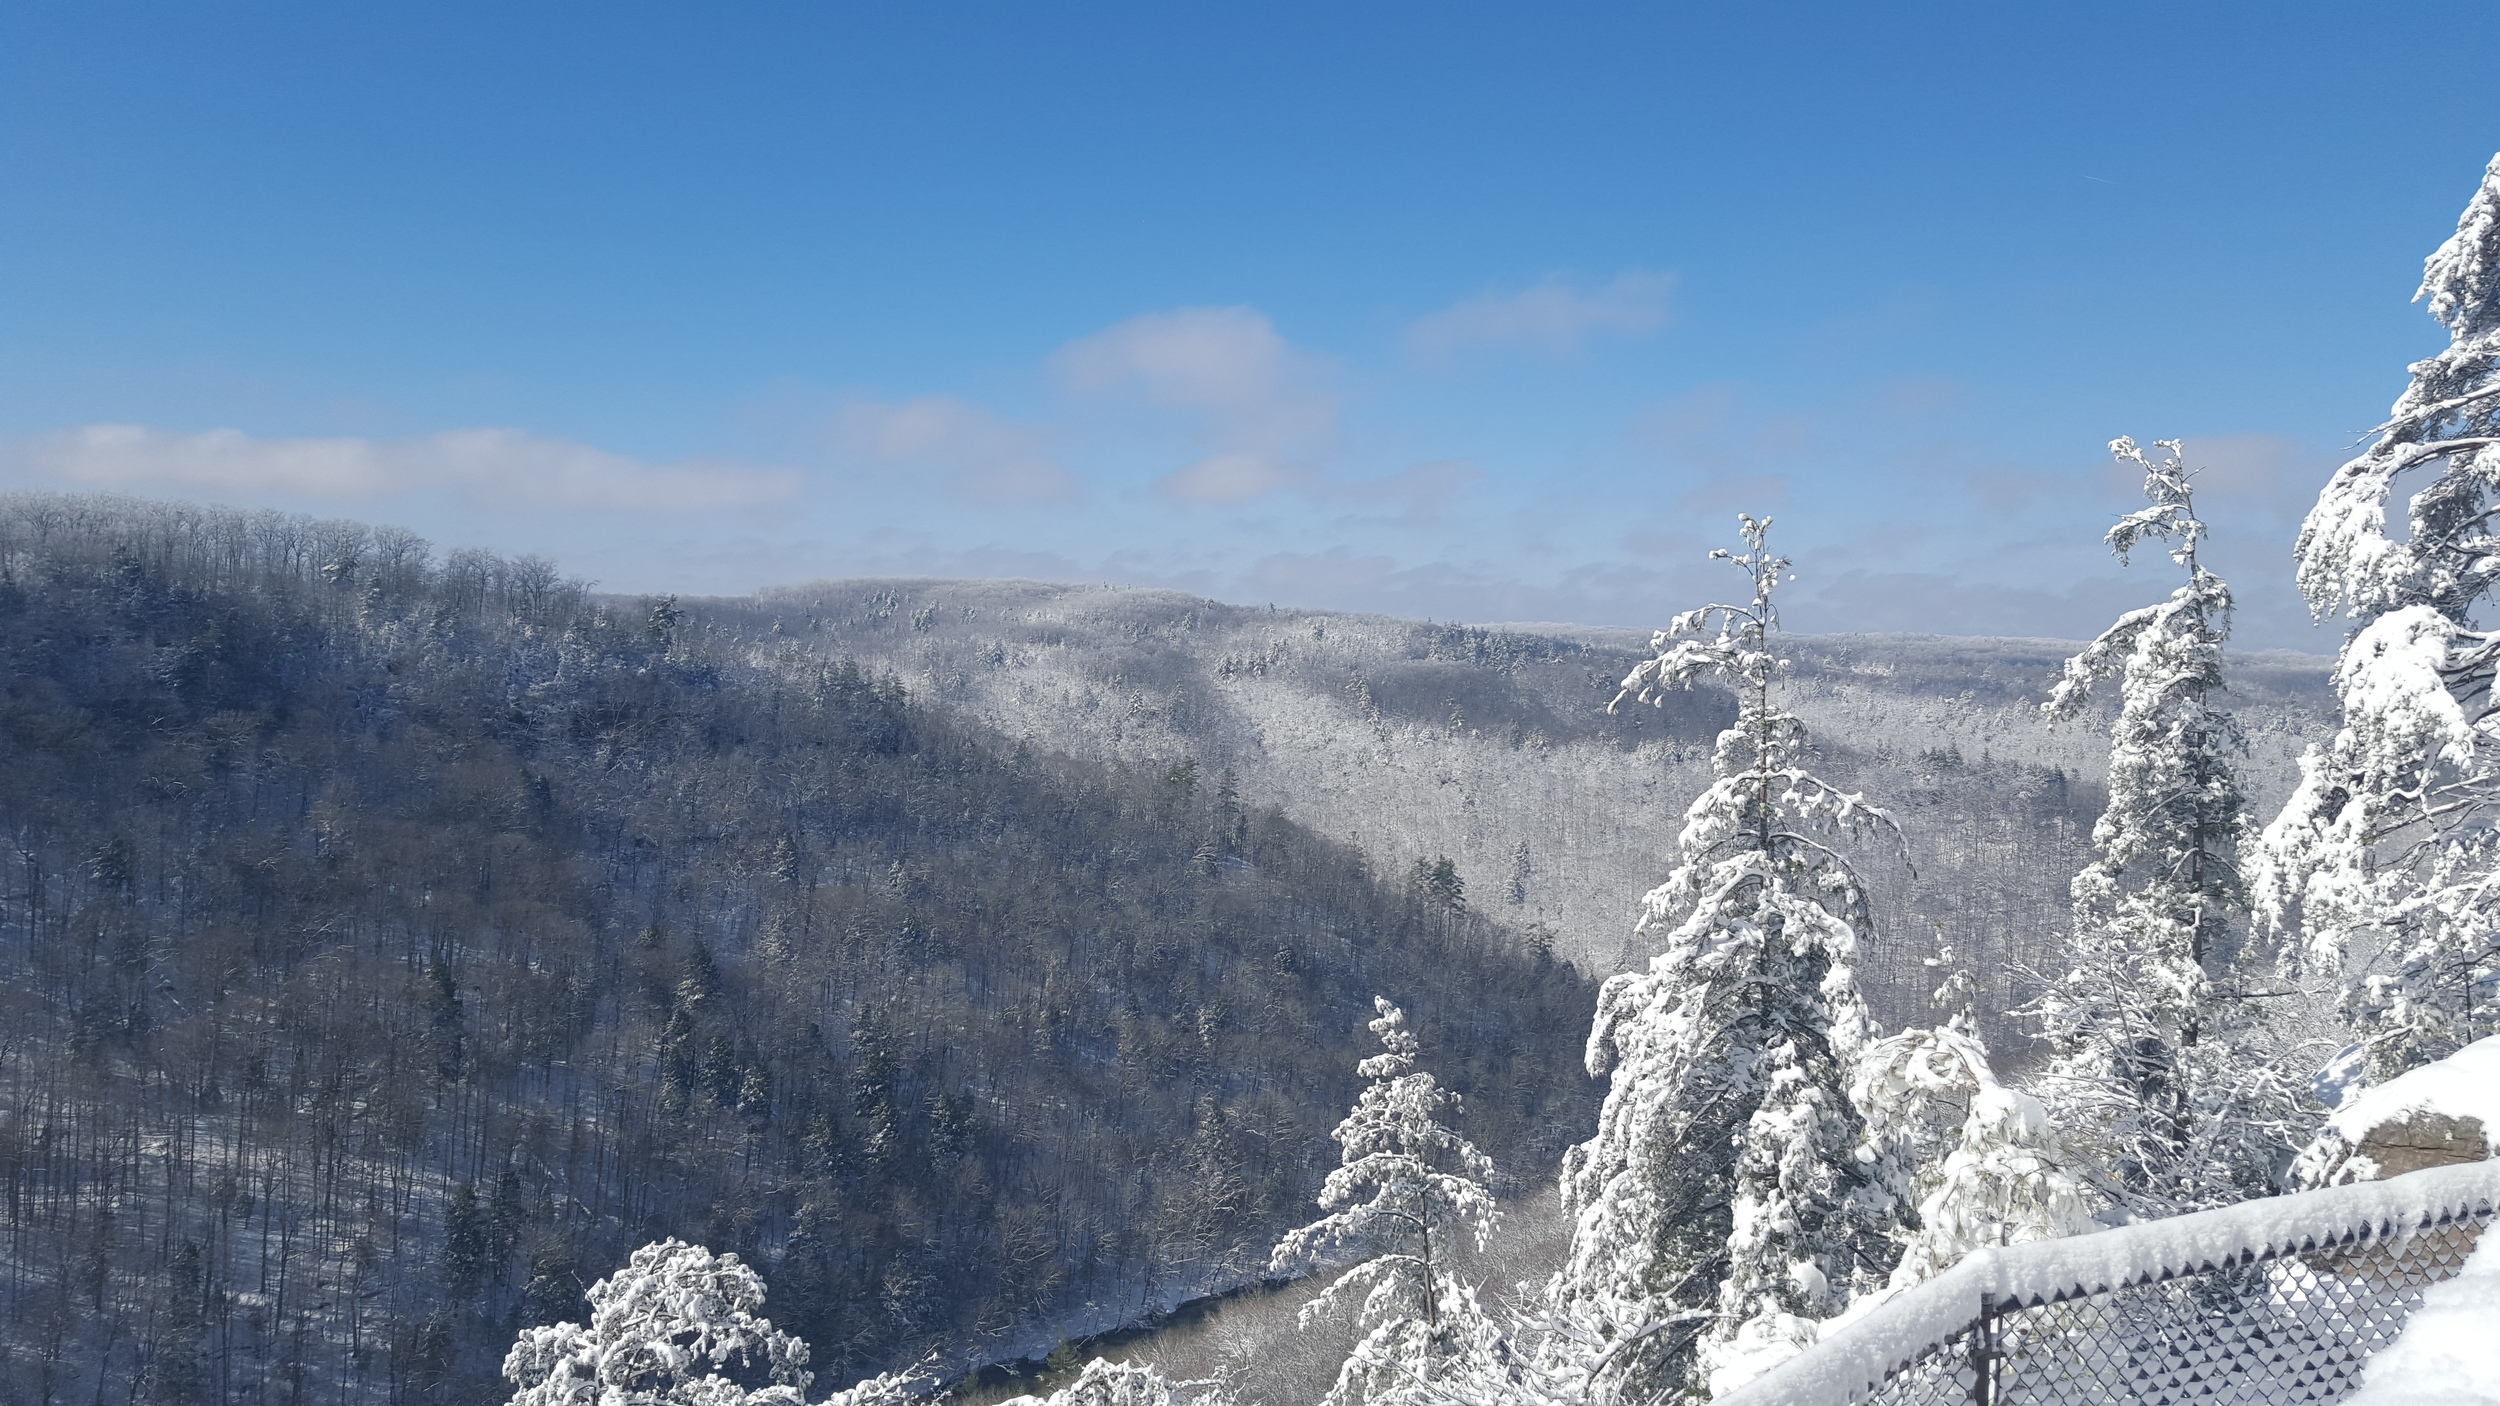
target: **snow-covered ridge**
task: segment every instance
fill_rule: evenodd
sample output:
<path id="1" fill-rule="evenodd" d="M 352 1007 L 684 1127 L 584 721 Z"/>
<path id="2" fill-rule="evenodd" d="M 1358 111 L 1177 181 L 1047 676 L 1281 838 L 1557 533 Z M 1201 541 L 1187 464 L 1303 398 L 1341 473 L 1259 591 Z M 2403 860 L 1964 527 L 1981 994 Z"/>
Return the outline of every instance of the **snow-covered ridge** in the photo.
<path id="1" fill-rule="evenodd" d="M 992 581 L 839 580 L 782 588 L 750 598 L 687 602 L 691 620 L 767 663 L 845 658 L 899 676 L 920 700 L 962 711 L 1040 748 L 1133 766 L 1193 757 L 1209 781 L 1231 770 L 1246 804 L 1277 805 L 1312 829 L 1363 848 L 1391 875 L 1440 856 L 1453 860 L 1472 904 L 1520 926 L 1543 925 L 1558 955 L 1600 975 L 1644 962 L 1651 952 L 1629 939 L 1639 898 L 1663 878 L 1689 803 L 1708 783 L 1711 741 L 1734 717 L 1734 699 L 1714 685 L 1671 696 L 1665 709 L 1605 707 L 1650 646 L 1650 630 L 1512 625 L 1477 628 L 1388 617 L 1227 605 L 1175 592 Z M 2030 999 L 2016 973 L 2059 966 L 2069 880 L 2086 857 L 2109 746 L 2098 724 L 2053 724 L 2038 705 L 2079 642 L 1900 635 L 1783 635 L 1788 697 L 1815 737 L 1819 774 L 1892 808 L 1911 852 L 1906 867 L 1874 851 L 1861 857 L 1880 940 L 1854 964 L 1875 1021 L 1887 1031 L 1925 1022 L 1931 979 L 1921 960 L 1947 941 L 1973 966 L 1991 1048 L 2021 1068 L 2032 1033 L 1995 1015 Z M 2239 769 L 2254 814 L 2267 814 L 2294 785 L 2301 748 L 2332 733 L 2329 659 L 2277 651 L 2228 656 L 2229 702 L 2253 748 Z"/>
<path id="2" fill-rule="evenodd" d="M 2221 1267 L 2367 1240 L 2398 1238 L 2429 1227 L 2491 1217 L 2500 1207 L 2500 1162 L 2479 1162 L 2427 1170 L 2382 1182 L 2367 1182 L 2272 1198 L 2087 1235 L 1977 1251 L 1942 1276 L 1884 1302 L 1813 1347 L 1717 1400 L 1716 1406 L 1847 1406 L 1915 1359 L 1971 1328 L 1987 1295 L 1998 1308 L 2046 1304 Z"/>

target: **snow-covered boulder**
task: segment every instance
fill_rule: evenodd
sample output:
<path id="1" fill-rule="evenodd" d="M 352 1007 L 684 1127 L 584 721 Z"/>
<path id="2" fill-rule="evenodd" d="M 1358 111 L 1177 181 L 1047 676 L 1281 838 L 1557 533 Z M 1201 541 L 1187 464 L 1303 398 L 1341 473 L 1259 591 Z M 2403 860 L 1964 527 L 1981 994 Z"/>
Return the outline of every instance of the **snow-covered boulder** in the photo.
<path id="1" fill-rule="evenodd" d="M 2500 1035 L 2473 1042 L 2453 1055 L 2347 1097 L 2293 1166 L 2293 1180 L 2301 1189 L 2387 1178 L 2432 1167 L 2484 1160 L 2500 1154 Z"/>

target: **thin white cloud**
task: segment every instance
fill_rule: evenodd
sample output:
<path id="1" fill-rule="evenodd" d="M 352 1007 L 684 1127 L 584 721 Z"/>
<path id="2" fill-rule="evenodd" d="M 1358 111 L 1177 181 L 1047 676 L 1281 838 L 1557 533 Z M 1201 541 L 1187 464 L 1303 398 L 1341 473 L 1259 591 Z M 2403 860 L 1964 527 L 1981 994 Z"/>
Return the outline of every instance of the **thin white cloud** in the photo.
<path id="1" fill-rule="evenodd" d="M 1360 553 L 1341 544 L 1319 552 L 1285 552 L 1270 554 L 1254 562 L 1246 578 L 1251 586 L 1285 600 L 1301 603 L 1313 600 L 1370 599 L 1412 578 L 1416 571 L 1387 555 Z M 1449 569 L 1436 564 L 1424 570 L 1436 576 Z"/>
<path id="2" fill-rule="evenodd" d="M 1907 570 L 1851 570 L 1823 580 L 1809 575 L 1784 613 L 1791 627 L 1804 632 L 1898 632 L 2088 640 L 2120 612 L 2139 604 L 2129 582 L 2113 572 L 2043 585 L 1976 579 L 1956 573 Z"/>
<path id="3" fill-rule="evenodd" d="M 2196 470 L 2199 507 L 2208 518 L 2249 520 L 2263 530 L 2294 533 L 2345 454 L 2304 445 L 2281 436 L 2258 433 L 2189 436 L 2183 445 L 2188 464 Z M 2129 501 L 2139 492 L 2140 475 L 2130 469 L 2112 469 Z"/>
<path id="4" fill-rule="evenodd" d="M 1155 494 L 1176 503 L 1214 504 L 1243 502 L 1314 481 L 1313 461 L 1336 432 L 1336 401 L 1316 385 L 1324 369 L 1318 359 L 1294 350 L 1255 308 L 1188 308 L 1142 315 L 1068 344 L 1052 356 L 1052 368 L 1071 391 L 1094 396 L 1134 395 L 1154 405 L 1202 416 L 1206 454 L 1156 481 Z"/>
<path id="5" fill-rule="evenodd" d="M 1230 598 L 1448 620 L 1570 622 L 1647 628 L 1662 622 L 1660 603 L 1700 589 L 1711 568 L 1696 545 L 1688 563 L 1582 562 L 1539 581 L 1492 564 L 1431 560 L 1411 562 L 1341 544 L 1314 552 L 1279 552 L 1260 557 L 1224 586 Z"/>
<path id="6" fill-rule="evenodd" d="M 1404 519 L 1419 521 L 1435 520 L 1460 497 L 1485 481 L 1487 474 L 1473 462 L 1463 459 L 1445 459 L 1416 464 L 1388 476 L 1347 484 L 1338 491 L 1340 496 L 1353 502 L 1393 505 Z"/>
<path id="7" fill-rule="evenodd" d="M 341 501 L 369 501 L 408 493 L 445 492 L 499 507 L 589 509 L 634 513 L 683 512 L 757 507 L 796 501 L 801 489 L 795 472 L 696 461 L 656 466 L 575 443 L 499 428 L 463 429 L 392 441 L 350 437 L 263 439 L 228 428 L 186 434 L 133 425 L 88 425 L 23 444 L 8 456 L 37 477 L 84 487 L 246 497 L 276 496 Z"/>
<path id="8" fill-rule="evenodd" d="M 1062 347 L 1052 358 L 1053 367 L 1077 390 L 1095 393 L 1135 386 L 1160 403 L 1211 411 L 1263 410 L 1283 396 L 1296 356 L 1264 315 L 1249 307 L 1180 309 L 1140 315 Z"/>
<path id="9" fill-rule="evenodd" d="M 260 440 L 228 428 L 184 435 L 132 425 L 100 424 L 50 435 L 27 446 L 20 456 L 35 472 L 71 483 L 107 488 L 167 488 L 188 492 L 295 495 L 318 498 L 361 499 L 382 496 L 393 489 L 390 471 L 372 441 L 350 438 Z"/>
<path id="10" fill-rule="evenodd" d="M 1153 485 L 1154 494 L 1168 501 L 1186 504 L 1225 504 L 1251 501 L 1282 489 L 1300 486 L 1310 481 L 1308 470 L 1255 452 L 1233 451 L 1208 456 L 1159 478 Z"/>
<path id="11" fill-rule="evenodd" d="M 1555 279 L 1515 292 L 1477 296 L 1416 320 L 1404 335 L 1408 351 L 1421 359 L 1438 361 L 1470 349 L 1522 347 L 1555 356 L 1577 354 L 1594 334 L 1640 336 L 1660 330 L 1670 319 L 1669 300 L 1677 280 L 1671 275 L 1635 271 L 1623 274 L 1600 286 L 1583 288 Z"/>
<path id="12" fill-rule="evenodd" d="M 894 404 L 860 399 L 844 405 L 834 416 L 829 430 L 837 451 L 887 464 L 933 467 L 945 475 L 951 494 L 976 505 L 1023 506 L 1072 502 L 1084 496 L 1078 479 L 1049 456 L 1049 433 L 1036 427 L 1012 424 L 986 410 L 947 396 L 925 396 Z"/>

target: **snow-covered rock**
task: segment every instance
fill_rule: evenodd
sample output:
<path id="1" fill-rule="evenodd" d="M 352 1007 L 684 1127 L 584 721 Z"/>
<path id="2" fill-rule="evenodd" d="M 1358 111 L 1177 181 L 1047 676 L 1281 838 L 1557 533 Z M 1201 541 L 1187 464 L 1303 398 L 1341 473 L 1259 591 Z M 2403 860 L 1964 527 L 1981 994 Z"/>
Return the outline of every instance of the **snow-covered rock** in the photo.
<path id="1" fill-rule="evenodd" d="M 2500 1035 L 2483 1038 L 2446 1058 L 2408 1072 L 2381 1085 L 2349 1095 L 2294 1164 L 2293 1179 L 2304 1188 L 2389 1178 L 2432 1167 L 2484 1160 L 2500 1154 Z"/>

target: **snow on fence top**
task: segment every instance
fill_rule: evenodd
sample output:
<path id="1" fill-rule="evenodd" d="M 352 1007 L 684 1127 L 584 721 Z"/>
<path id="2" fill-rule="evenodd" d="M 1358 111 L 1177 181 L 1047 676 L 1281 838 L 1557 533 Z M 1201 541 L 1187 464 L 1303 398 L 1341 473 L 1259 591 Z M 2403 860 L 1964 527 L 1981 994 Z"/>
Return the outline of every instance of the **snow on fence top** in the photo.
<path id="1" fill-rule="evenodd" d="M 1713 1406 L 1848 1406 L 1902 1368 L 1971 1329 L 1983 1313 L 1983 1295 L 1996 1310 L 2053 1303 L 2234 1265 L 2411 1232 L 2500 1210 L 2500 1160 L 2433 1168 L 2386 1181 L 2332 1187 L 2071 1237 L 1975 1251 L 1941 1276 L 1893 1297 L 1831 1332 L 1820 1343 L 1719 1399 Z"/>

